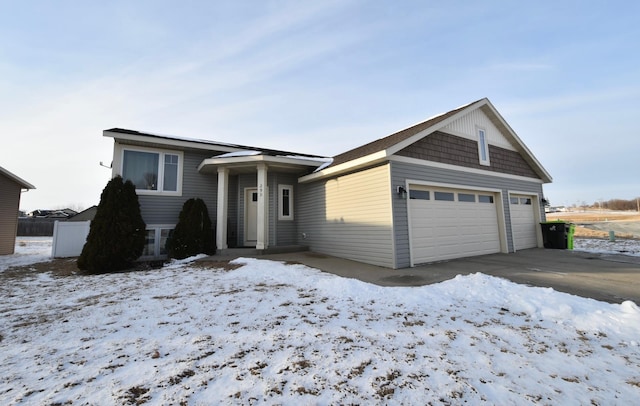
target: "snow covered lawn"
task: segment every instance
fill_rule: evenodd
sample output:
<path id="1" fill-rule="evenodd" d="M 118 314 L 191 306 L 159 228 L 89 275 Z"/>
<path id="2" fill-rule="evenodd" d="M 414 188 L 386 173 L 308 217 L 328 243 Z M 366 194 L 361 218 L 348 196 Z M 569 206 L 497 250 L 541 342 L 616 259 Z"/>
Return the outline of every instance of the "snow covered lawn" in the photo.
<path id="1" fill-rule="evenodd" d="M 563 404 L 628 405 L 640 398 L 640 309 L 633 303 L 609 304 L 540 288 L 527 287 L 479 273 L 424 287 L 381 287 L 324 273 L 303 266 L 253 259 L 238 259 L 230 266 L 211 267 L 188 261 L 170 263 L 162 269 L 108 275 L 59 277 L 50 272 L 0 273 L 0 405 L 27 404 L 188 404 L 193 405 L 220 404 Z M 10 259 L 0 259 L 0 269 Z"/>

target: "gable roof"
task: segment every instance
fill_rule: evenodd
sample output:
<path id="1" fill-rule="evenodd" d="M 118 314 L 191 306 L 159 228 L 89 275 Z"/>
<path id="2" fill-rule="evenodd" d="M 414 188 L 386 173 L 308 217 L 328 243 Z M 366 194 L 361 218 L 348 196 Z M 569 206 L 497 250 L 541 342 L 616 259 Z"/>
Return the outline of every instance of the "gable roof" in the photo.
<path id="1" fill-rule="evenodd" d="M 33 185 L 27 182 L 21 178 L 7 170 L 2 167 L 0 167 L 0 174 L 4 175 L 8 178 L 17 183 L 24 189 L 37 189 Z"/>
<path id="2" fill-rule="evenodd" d="M 331 166 L 335 166 L 377 152 L 387 149 L 425 130 L 454 115 L 458 112 L 470 105 L 466 105 L 429 119 L 423 122 L 380 139 L 374 141 L 346 152 L 340 154 L 333 157 L 333 162 Z"/>
<path id="3" fill-rule="evenodd" d="M 322 156 L 294 152 L 234 144 L 225 143 L 208 140 L 183 138 L 174 136 L 163 135 L 118 128 L 113 128 L 103 131 L 103 136 L 134 142 L 151 142 L 162 146 L 189 148 L 201 150 L 208 150 L 227 153 L 240 152 L 256 152 L 259 154 L 270 156 L 293 156 L 311 158 L 327 158 Z"/>
<path id="4" fill-rule="evenodd" d="M 332 164 L 310 175 L 305 176 L 300 179 L 301 183 L 354 170 L 387 160 L 402 149 L 439 130 L 473 110 L 480 108 L 489 119 L 509 140 L 544 183 L 548 183 L 553 180 L 549 174 L 520 139 L 487 98 L 484 98 L 434 117 L 413 126 L 338 155 L 333 158 Z"/>

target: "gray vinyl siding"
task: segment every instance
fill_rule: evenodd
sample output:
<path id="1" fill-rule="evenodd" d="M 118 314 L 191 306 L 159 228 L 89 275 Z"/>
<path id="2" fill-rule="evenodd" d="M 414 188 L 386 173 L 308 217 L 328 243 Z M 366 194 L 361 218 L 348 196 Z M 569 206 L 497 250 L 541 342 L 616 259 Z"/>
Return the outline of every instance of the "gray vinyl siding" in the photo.
<path id="1" fill-rule="evenodd" d="M 508 251 L 514 252 L 513 238 L 510 219 L 509 198 L 509 191 L 515 191 L 537 193 L 542 198 L 542 184 L 537 182 L 511 178 L 472 173 L 447 169 L 423 166 L 393 161 L 391 165 L 391 181 L 394 187 L 406 185 L 406 179 L 438 183 L 442 183 L 491 189 L 501 189 L 502 193 Z M 393 217 L 395 241 L 396 263 L 397 268 L 410 267 L 410 256 L 408 222 L 407 205 L 406 200 L 395 197 L 393 201 Z M 545 219 L 543 209 L 541 208 L 541 218 Z"/>
<path id="2" fill-rule="evenodd" d="M 273 184 L 270 183 L 270 203 L 272 208 L 270 218 L 270 230 L 274 239 L 272 240 L 274 246 L 285 246 L 297 244 L 297 217 L 296 203 L 298 195 L 297 184 L 297 180 L 298 176 L 290 174 L 279 173 L 275 173 L 273 177 Z M 293 187 L 293 220 L 278 220 L 280 211 L 279 202 L 279 185 L 289 185 Z"/>
<path id="3" fill-rule="evenodd" d="M 0 174 L 0 255 L 14 254 L 16 232 L 17 228 L 20 196 L 21 190 L 21 186 L 12 180 Z"/>
<path id="4" fill-rule="evenodd" d="M 297 196 L 297 211 L 299 244 L 306 245 L 313 251 L 376 265 L 394 268 L 394 262 L 391 202 L 391 189 L 389 164 L 380 166 L 326 180 L 299 185 Z"/>
<path id="5" fill-rule="evenodd" d="M 199 198 L 203 199 L 207 207 L 212 223 L 216 223 L 217 191 L 217 174 L 200 174 L 197 169 L 202 160 L 212 156 L 212 152 L 205 152 L 199 153 L 191 151 L 184 151 L 184 155 L 182 189 L 182 196 L 142 195 L 138 197 L 141 208 L 142 217 L 146 224 L 176 224 L 184 202 L 191 198 Z"/>

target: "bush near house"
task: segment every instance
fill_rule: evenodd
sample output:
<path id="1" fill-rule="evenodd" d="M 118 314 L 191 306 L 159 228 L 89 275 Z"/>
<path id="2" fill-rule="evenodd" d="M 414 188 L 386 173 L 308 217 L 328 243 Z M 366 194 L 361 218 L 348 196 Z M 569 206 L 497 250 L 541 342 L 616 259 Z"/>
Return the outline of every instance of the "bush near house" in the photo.
<path id="1" fill-rule="evenodd" d="M 216 250 L 212 225 L 205 202 L 199 198 L 192 198 L 185 202 L 179 216 L 179 221 L 167 243 L 167 251 L 170 257 L 180 259 L 185 258 L 202 253 L 213 255 Z"/>
<path id="2" fill-rule="evenodd" d="M 145 242 L 145 230 L 146 226 L 141 216 L 140 207 L 134 185 L 129 181 L 123 182 L 122 177 L 118 176 L 108 182 L 102 193 L 95 217 L 91 224 L 89 234 L 77 263 L 79 269 L 92 273 L 99 273 L 114 272 L 129 268 L 142 253 Z"/>

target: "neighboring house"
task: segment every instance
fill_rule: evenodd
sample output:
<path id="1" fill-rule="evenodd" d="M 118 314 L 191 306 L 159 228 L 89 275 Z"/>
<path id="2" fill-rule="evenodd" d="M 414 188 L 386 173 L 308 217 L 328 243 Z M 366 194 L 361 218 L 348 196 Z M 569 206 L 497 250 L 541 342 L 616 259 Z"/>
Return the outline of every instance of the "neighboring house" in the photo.
<path id="1" fill-rule="evenodd" d="M 68 208 L 64 209 L 48 210 L 38 209 L 28 213 L 28 217 L 37 218 L 48 218 L 67 219 L 74 216 L 78 213 L 71 209 Z"/>
<path id="2" fill-rule="evenodd" d="M 488 100 L 482 99 L 332 158 L 236 145 L 155 135 L 116 128 L 104 131 L 105 136 L 114 138 L 113 176 L 120 175 L 136 184 L 143 217 L 148 229 L 145 257 L 163 256 L 166 239 L 176 223 L 183 202 L 192 197 L 200 197 L 205 201 L 216 226 L 216 243 L 219 250 L 235 247 L 254 247 L 260 250 L 295 245 L 306 245 L 313 251 L 391 268 L 402 268 L 424 263 L 492 253 L 507 253 L 543 245 L 539 224 L 544 218 L 542 184 L 551 182 L 551 177 Z"/>
<path id="3" fill-rule="evenodd" d="M 36 189 L 34 186 L 8 171 L 0 166 L 0 255 L 6 255 L 14 253 L 19 210 L 20 199 L 22 190 Z"/>
<path id="4" fill-rule="evenodd" d="M 80 212 L 79 212 L 68 219 L 69 222 L 92 221 L 94 218 L 97 211 L 97 207 L 98 206 L 94 205 Z"/>

